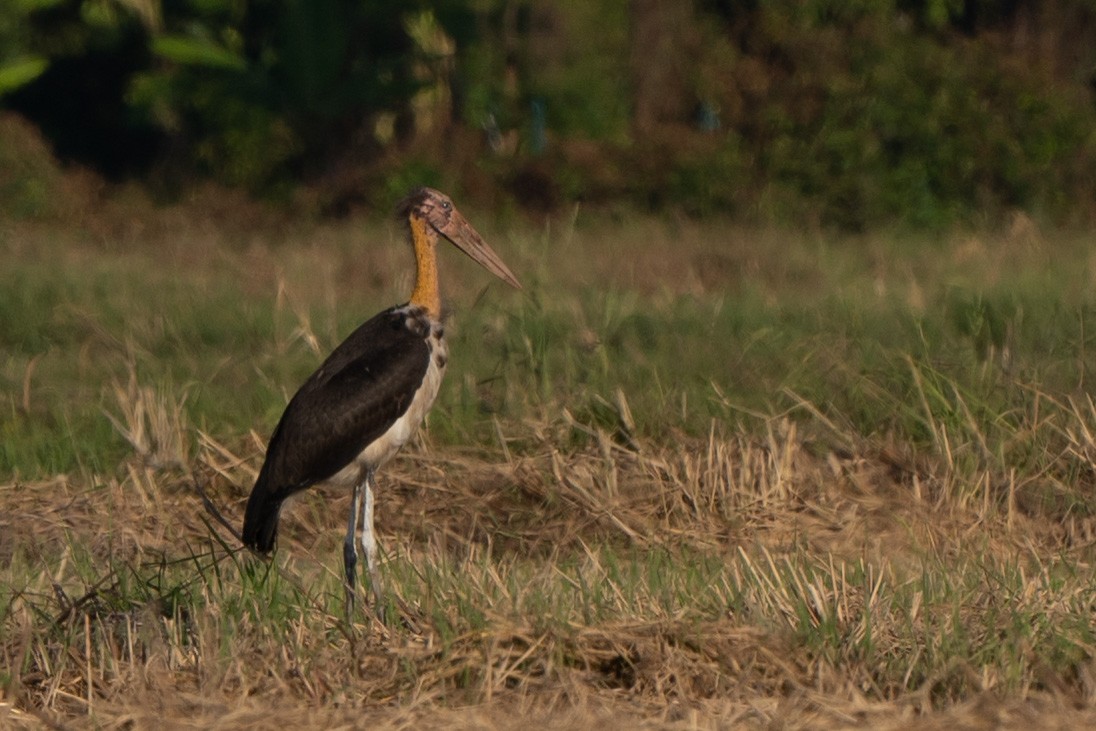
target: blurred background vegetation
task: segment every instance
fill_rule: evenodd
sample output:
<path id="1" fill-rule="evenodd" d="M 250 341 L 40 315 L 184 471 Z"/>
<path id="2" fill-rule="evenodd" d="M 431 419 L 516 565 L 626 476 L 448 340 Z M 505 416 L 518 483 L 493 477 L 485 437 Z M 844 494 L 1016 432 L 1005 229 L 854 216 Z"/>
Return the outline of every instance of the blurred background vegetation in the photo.
<path id="1" fill-rule="evenodd" d="M 137 181 L 168 201 L 209 180 L 321 214 L 341 214 L 358 207 L 387 207 L 413 183 L 440 185 L 479 205 L 541 213 L 564 209 L 575 203 L 603 207 L 857 230 L 891 224 L 923 228 L 984 223 L 1017 209 L 1061 225 L 1090 224 L 1096 213 L 1096 0 L 615 0 L 437 0 L 5 0 L 0 13 L 0 209 L 16 216 L 49 214 L 61 203 L 56 171 L 40 161 L 44 149 L 66 165 L 107 181 Z"/>

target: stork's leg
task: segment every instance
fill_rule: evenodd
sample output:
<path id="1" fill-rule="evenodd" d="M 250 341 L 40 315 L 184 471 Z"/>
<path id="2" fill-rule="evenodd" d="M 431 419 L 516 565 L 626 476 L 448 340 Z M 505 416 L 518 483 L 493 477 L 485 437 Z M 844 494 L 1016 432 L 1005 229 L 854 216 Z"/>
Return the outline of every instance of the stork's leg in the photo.
<path id="1" fill-rule="evenodd" d="M 345 609 L 348 623 L 352 620 L 356 594 L 356 573 L 357 555 L 355 542 L 357 530 L 359 509 L 361 502 L 363 484 L 368 490 L 368 484 L 364 479 L 363 482 L 354 484 L 352 502 L 349 513 L 348 526 L 344 546 L 345 591 L 346 595 Z"/>
<path id="2" fill-rule="evenodd" d="M 383 589 L 377 564 L 377 547 L 374 529 L 374 470 L 369 470 L 365 477 L 364 501 L 362 507 L 362 531 L 361 540 L 370 577 L 371 586 L 375 601 L 375 610 L 379 618 L 384 622 L 384 602 Z"/>

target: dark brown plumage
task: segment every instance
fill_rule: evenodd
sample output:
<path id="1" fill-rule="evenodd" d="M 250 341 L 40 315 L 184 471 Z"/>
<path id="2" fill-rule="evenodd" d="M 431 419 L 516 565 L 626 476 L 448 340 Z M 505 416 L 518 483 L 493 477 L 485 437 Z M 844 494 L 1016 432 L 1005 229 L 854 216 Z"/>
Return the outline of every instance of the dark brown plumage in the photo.
<path id="1" fill-rule="evenodd" d="M 244 543 L 264 553 L 274 549 L 280 507 L 286 497 L 329 479 L 353 461 L 371 443 L 382 436 L 407 409 L 414 393 L 419 389 L 428 367 L 431 348 L 428 344 L 429 325 L 422 317 L 409 319 L 417 323 L 414 330 L 404 324 L 408 318 L 398 307 L 378 314 L 355 330 L 302 385 L 286 408 L 270 440 L 265 461 L 248 501 L 243 529 Z"/>
<path id="2" fill-rule="evenodd" d="M 412 437 L 434 402 L 449 357 L 442 324 L 436 253 L 437 242 L 444 237 L 495 275 L 520 289 L 518 280 L 442 192 L 423 187 L 411 193 L 398 207 L 398 214 L 407 221 L 416 259 L 416 280 L 409 303 L 388 309 L 364 323 L 333 351 L 290 400 L 270 440 L 264 462 L 247 503 L 242 534 L 245 544 L 262 553 L 275 547 L 280 509 L 290 495 L 320 483 L 353 488 L 353 497 L 344 549 L 344 561 L 348 617 L 354 605 L 357 553 L 354 537 L 361 517 L 361 540 L 378 606 L 382 600 L 373 527 L 374 473 Z"/>

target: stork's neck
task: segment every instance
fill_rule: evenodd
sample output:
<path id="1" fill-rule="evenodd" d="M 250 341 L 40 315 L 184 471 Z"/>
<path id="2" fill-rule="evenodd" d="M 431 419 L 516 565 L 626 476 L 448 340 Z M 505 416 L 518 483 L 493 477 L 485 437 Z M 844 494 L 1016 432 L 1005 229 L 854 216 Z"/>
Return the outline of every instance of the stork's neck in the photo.
<path id="1" fill-rule="evenodd" d="M 410 228 L 416 263 L 416 272 L 415 285 L 409 303 L 424 309 L 429 317 L 436 320 L 440 319 L 441 309 L 436 250 L 438 235 L 422 218 L 412 215 L 410 219 Z"/>

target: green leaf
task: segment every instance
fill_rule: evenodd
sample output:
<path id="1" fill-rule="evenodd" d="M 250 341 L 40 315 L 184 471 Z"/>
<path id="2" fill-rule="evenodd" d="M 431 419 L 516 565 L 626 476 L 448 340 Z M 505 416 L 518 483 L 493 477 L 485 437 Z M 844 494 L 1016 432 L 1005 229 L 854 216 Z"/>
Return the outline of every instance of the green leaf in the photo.
<path id="1" fill-rule="evenodd" d="M 157 37 L 152 44 L 152 49 L 155 54 L 170 61 L 186 65 L 221 69 L 242 70 L 246 68 L 246 59 L 208 40 L 176 35 Z"/>
<path id="2" fill-rule="evenodd" d="M 27 56 L 0 64 L 0 96 L 15 90 L 34 80 L 48 68 L 49 63 L 48 59 L 38 56 Z"/>

